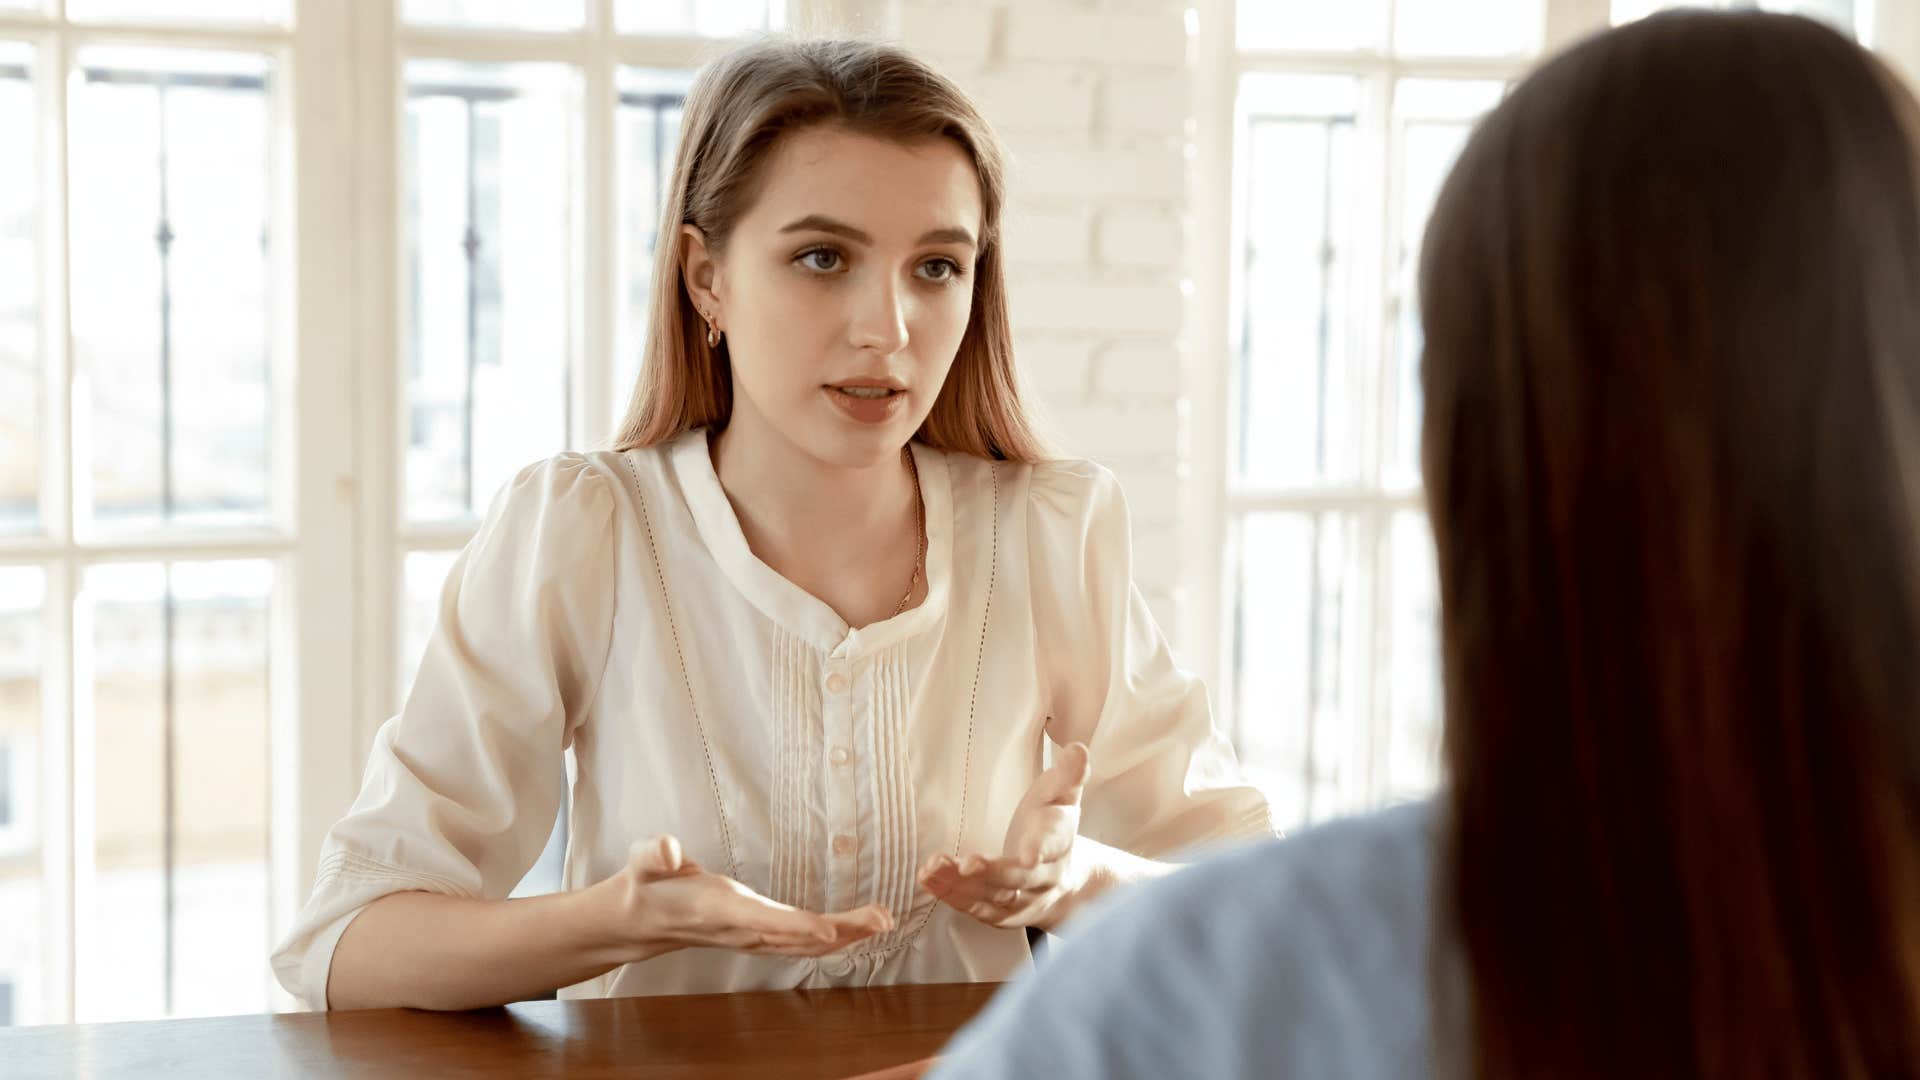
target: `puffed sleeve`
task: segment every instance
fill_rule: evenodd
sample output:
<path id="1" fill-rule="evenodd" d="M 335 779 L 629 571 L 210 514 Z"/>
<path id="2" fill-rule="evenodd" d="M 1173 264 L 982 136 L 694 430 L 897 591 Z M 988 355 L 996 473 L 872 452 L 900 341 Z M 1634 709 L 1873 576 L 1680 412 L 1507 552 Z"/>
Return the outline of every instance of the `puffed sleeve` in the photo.
<path id="1" fill-rule="evenodd" d="M 562 797 L 564 750 L 592 700 L 607 664 L 615 602 L 615 479 L 580 455 L 565 455 L 528 467 L 503 489 L 443 586 L 435 628 L 402 711 L 382 725 L 374 741 L 359 796 L 325 839 L 313 893 L 271 961 L 281 985 L 313 1007 L 325 1009 L 328 974 L 335 946 L 349 923 L 369 902 L 399 891 L 427 891 L 463 897 L 504 898 L 534 863 L 548 838 Z"/>
<path id="2" fill-rule="evenodd" d="M 1056 744 L 1087 743 L 1093 769 L 1083 801 L 1082 832 L 1093 839 L 1149 857 L 1160 857 L 1213 841 L 1274 835 L 1268 804 L 1261 792 L 1242 777 L 1232 745 L 1213 724 L 1205 687 L 1197 677 L 1179 667 L 1134 582 L 1128 512 L 1121 489 L 1110 471 L 1089 462 L 1060 462 L 1035 467 L 1029 501 L 1029 534 L 1037 641 L 1050 710 L 1047 733 Z"/>

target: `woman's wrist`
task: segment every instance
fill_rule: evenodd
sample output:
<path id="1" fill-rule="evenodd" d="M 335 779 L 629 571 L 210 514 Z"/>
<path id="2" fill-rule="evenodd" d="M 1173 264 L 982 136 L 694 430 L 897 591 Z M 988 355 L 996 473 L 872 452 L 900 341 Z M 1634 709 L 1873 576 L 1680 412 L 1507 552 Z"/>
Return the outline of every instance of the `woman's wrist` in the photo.
<path id="1" fill-rule="evenodd" d="M 1125 885 L 1162 876 L 1175 870 L 1175 865 L 1139 856 L 1082 836 L 1075 839 L 1062 884 L 1060 899 L 1036 925 L 1050 934 L 1099 897 Z"/>
<path id="2" fill-rule="evenodd" d="M 612 966 L 640 962 L 678 949 L 658 934 L 645 883 L 629 869 L 624 870 L 573 894 L 578 901 L 567 913 L 581 932 L 580 937 L 592 959 Z"/>

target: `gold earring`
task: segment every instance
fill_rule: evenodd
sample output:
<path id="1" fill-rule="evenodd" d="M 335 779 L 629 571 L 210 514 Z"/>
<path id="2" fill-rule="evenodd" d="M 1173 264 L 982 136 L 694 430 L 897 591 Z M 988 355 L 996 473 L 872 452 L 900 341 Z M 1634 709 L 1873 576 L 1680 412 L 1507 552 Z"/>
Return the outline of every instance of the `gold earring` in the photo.
<path id="1" fill-rule="evenodd" d="M 708 312 L 705 316 L 708 323 L 708 328 L 706 340 L 710 348 L 717 347 L 721 338 L 721 334 L 712 315 Z"/>

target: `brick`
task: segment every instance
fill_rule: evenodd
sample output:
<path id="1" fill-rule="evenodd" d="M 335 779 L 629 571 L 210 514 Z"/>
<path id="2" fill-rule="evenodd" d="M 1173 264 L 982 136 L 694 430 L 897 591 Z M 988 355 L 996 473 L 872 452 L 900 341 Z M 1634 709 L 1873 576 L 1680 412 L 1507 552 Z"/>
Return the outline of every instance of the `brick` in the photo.
<path id="1" fill-rule="evenodd" d="M 1108 266 L 1155 268 L 1178 272 L 1185 234 L 1181 222 L 1171 214 L 1144 210 L 1110 209 L 1101 215 L 1098 230 L 1098 251 L 1101 262 Z"/>
<path id="2" fill-rule="evenodd" d="M 1182 77 L 1171 75 L 1163 76 L 1128 73 L 1111 75 L 1102 90 L 1101 109 L 1103 126 L 1109 131 L 1134 134 L 1185 135 L 1191 113 L 1188 86 Z"/>
<path id="3" fill-rule="evenodd" d="M 1010 188 L 1022 198 L 1057 198 L 1083 200 L 1115 199 L 1173 201 L 1181 199 L 1185 191 L 1185 160 L 1177 146 L 1129 150 L 1048 145 L 1009 139 L 1014 158 L 1010 172 Z"/>
<path id="4" fill-rule="evenodd" d="M 1008 10 L 1005 43 L 1007 56 L 1015 60 L 1074 61 L 1171 68 L 1183 67 L 1187 56 L 1187 37 L 1184 11 L 1176 7 L 1152 11 L 1101 11 L 1067 7 L 1031 0 L 1023 0 L 1019 6 Z"/>
<path id="5" fill-rule="evenodd" d="M 1178 398 L 1182 383 L 1182 358 L 1179 349 L 1167 342 L 1142 341 L 1113 344 L 1100 351 L 1097 361 L 1095 385 L 1101 394 L 1119 397 L 1141 397 Z"/>
<path id="6" fill-rule="evenodd" d="M 1022 0 L 1019 6 L 1007 12 L 1005 44 L 1007 57 L 1018 60 L 1075 61 L 1097 61 L 1103 59 L 1102 50 L 1106 35 L 1106 16 L 1100 11 L 1064 7 L 1038 0 Z"/>
<path id="7" fill-rule="evenodd" d="M 985 4 L 969 3 L 910 3 L 902 6 L 899 18 L 899 37 L 902 42 L 917 52 L 942 60 L 983 61 L 990 55 L 995 27 L 996 9 Z"/>
<path id="8" fill-rule="evenodd" d="M 1065 279 L 1033 279 L 1023 276 L 1019 286 L 1011 289 L 1014 327 L 1020 331 L 1084 331 L 1097 333 L 1174 335 L 1181 330 L 1185 298 L 1178 283 L 1122 283 Z"/>
<path id="9" fill-rule="evenodd" d="M 1057 408 L 1051 418 L 1067 453 L 1106 462 L 1125 460 L 1172 460 L 1177 456 L 1180 421 L 1177 409 L 1170 405 L 1137 407 L 1127 406 L 1090 405 L 1074 408 Z"/>
<path id="10" fill-rule="evenodd" d="M 1093 349 L 1092 341 L 1085 338 L 1035 337 L 1029 336 L 1016 342 L 1015 355 L 1024 380 L 1051 406 L 1078 406 L 1085 403 L 1090 384 Z"/>
<path id="11" fill-rule="evenodd" d="M 969 87 L 977 103 L 989 120 L 999 131 L 1088 131 L 1093 123 L 1095 79 L 1084 71 L 1033 68 L 995 71 L 970 80 Z"/>
<path id="12" fill-rule="evenodd" d="M 1102 58 L 1110 63 L 1181 67 L 1186 64 L 1188 43 L 1185 11 L 1178 8 L 1170 8 L 1157 12 L 1135 13 L 1113 13 L 1108 16 L 1107 36 Z"/>
<path id="13" fill-rule="evenodd" d="M 1077 267 L 1089 265 L 1091 257 L 1092 224 L 1090 212 L 1083 206 L 1045 208 L 1014 204 L 1004 215 L 1002 229 L 1005 249 L 1010 266 Z"/>

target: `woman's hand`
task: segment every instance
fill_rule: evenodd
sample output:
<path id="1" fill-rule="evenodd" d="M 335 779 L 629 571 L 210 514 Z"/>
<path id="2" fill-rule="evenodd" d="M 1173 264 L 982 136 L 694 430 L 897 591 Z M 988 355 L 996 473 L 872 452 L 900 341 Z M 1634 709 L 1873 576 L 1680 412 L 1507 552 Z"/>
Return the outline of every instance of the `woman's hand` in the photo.
<path id="1" fill-rule="evenodd" d="M 1053 928 L 1089 884 L 1087 861 L 1075 857 L 1083 842 L 1078 837 L 1081 799 L 1090 770 L 1090 756 L 1084 744 L 1076 743 L 1063 749 L 1052 766 L 1037 778 L 1014 812 L 1000 857 L 935 855 L 919 872 L 919 883 L 939 900 L 991 926 Z"/>
<path id="2" fill-rule="evenodd" d="M 629 865 L 612 880 L 624 886 L 621 908 L 633 943 L 647 957 L 689 947 L 721 948 L 761 955 L 812 957 L 825 955 L 893 927 L 893 919 L 885 907 L 875 904 L 833 914 L 812 913 L 770 900 L 730 878 L 710 872 L 684 857 L 680 844 L 670 835 L 633 845 Z"/>

